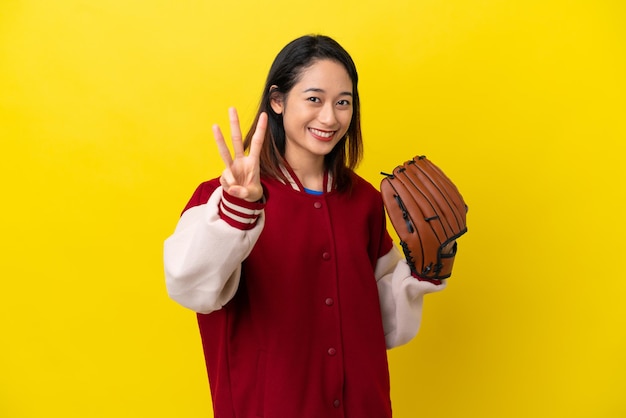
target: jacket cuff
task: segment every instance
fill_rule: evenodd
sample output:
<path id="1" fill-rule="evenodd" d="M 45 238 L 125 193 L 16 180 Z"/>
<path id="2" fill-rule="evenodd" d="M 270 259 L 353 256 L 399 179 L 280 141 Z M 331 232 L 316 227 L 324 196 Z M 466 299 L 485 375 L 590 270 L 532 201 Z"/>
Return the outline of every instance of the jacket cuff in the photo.
<path id="1" fill-rule="evenodd" d="M 413 272 L 411 272 L 411 276 L 419 280 L 420 281 L 426 281 L 432 283 L 436 285 L 440 285 L 442 284 L 444 279 L 436 279 L 424 277 L 420 276 Z"/>
<path id="2" fill-rule="evenodd" d="M 254 228 L 265 206 L 265 200 L 263 197 L 260 201 L 254 202 L 249 202 L 243 199 L 230 195 L 222 189 L 222 197 L 219 204 L 219 214 L 220 218 L 230 225 L 241 230 L 248 230 Z"/>

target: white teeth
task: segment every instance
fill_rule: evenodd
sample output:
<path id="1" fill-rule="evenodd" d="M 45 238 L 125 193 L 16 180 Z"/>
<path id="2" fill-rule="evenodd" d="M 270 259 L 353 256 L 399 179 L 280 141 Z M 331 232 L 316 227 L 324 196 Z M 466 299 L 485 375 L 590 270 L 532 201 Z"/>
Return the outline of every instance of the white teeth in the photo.
<path id="1" fill-rule="evenodd" d="M 327 138 L 331 137 L 334 133 L 334 131 L 329 132 L 317 130 L 317 129 L 310 128 L 311 132 L 316 135 L 322 137 Z"/>

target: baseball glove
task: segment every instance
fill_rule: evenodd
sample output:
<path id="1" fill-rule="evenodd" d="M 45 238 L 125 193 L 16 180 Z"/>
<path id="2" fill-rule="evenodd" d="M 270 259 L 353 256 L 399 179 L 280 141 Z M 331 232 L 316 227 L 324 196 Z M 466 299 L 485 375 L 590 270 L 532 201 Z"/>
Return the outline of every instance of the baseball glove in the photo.
<path id="1" fill-rule="evenodd" d="M 413 276 L 439 284 L 441 280 L 450 277 L 457 248 L 456 239 L 467 232 L 466 221 L 467 206 L 457 188 L 443 172 L 424 156 L 418 156 L 395 168 L 391 174 L 381 173 L 385 176 L 381 182 L 381 190 L 382 198 L 390 220 L 401 241 L 400 243 Z"/>

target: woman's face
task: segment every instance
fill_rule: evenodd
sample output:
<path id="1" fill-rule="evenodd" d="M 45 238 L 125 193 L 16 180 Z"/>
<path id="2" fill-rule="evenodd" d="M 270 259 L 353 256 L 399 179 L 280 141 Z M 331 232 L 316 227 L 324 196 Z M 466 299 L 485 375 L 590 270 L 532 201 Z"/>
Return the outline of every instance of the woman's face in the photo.
<path id="1" fill-rule="evenodd" d="M 299 80 L 285 96 L 272 100 L 272 108 L 277 113 L 282 113 L 286 137 L 285 152 L 285 158 L 293 167 L 312 162 L 318 164 L 323 161 L 324 156 L 331 152 L 348 130 L 352 118 L 353 108 L 352 81 L 344 67 L 335 61 L 324 59 L 315 62 L 310 66 L 302 70 Z"/>

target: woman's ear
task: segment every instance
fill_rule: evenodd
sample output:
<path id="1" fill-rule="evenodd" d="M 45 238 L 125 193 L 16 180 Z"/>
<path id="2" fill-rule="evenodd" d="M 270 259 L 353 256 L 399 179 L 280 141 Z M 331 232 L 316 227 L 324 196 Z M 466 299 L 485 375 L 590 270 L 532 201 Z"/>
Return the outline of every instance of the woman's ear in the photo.
<path id="1" fill-rule="evenodd" d="M 284 106 L 283 94 L 281 93 L 276 85 L 272 85 L 270 88 L 270 104 L 273 110 L 277 114 L 282 114 Z"/>

